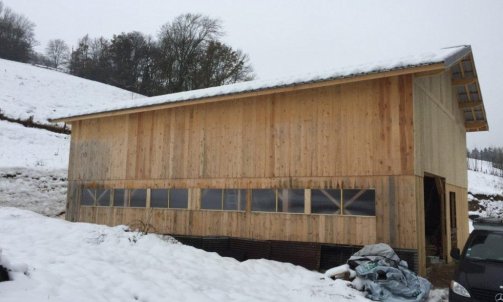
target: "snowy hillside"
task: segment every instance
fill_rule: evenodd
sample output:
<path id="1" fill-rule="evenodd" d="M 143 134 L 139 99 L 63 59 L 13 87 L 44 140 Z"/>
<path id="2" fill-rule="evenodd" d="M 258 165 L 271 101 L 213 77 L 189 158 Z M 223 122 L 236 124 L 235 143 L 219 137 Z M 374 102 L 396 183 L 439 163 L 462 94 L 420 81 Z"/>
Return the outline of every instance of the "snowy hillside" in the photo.
<path id="1" fill-rule="evenodd" d="M 69 135 L 57 134 L 46 130 L 34 128 L 27 128 L 19 124 L 0 120 L 0 206 L 10 206 L 32 210 L 45 215 L 54 216 L 61 214 L 65 210 L 66 194 L 67 170 L 69 150 Z"/>
<path id="2" fill-rule="evenodd" d="M 486 161 L 469 158 L 468 161 L 468 184 L 469 186 L 468 191 L 473 194 L 481 194 L 493 196 L 495 195 L 499 195 L 503 196 L 503 178 L 496 175 L 503 175 L 503 171 L 499 169 L 494 168 L 491 163 Z"/>
<path id="3" fill-rule="evenodd" d="M 68 163 L 70 137 L 68 135 L 55 133 L 42 129 L 32 128 L 28 128 L 18 124 L 0 120 L 0 167 L 5 168 L 25 168 L 53 170 L 54 169 L 67 169 Z"/>
<path id="4" fill-rule="evenodd" d="M 142 96 L 119 88 L 93 81 L 69 75 L 64 73 L 27 64 L 0 59 L 0 110 L 7 117 L 15 119 L 25 120 L 33 116 L 34 123 L 50 124 L 47 120 L 50 115 L 66 115 L 70 112 L 90 110 L 96 106 L 117 101 L 122 101 Z"/>
<path id="5" fill-rule="evenodd" d="M 64 212 L 66 199 L 66 184 L 69 149 L 69 136 L 35 128 L 28 128 L 16 123 L 0 120 L 0 206 L 12 206 L 31 210 L 50 216 L 55 216 Z M 35 124 L 50 125 L 47 120 L 50 115 L 59 114 L 64 115 L 73 110 L 88 110 L 100 104 L 126 100 L 143 96 L 115 87 L 73 76 L 64 73 L 27 64 L 0 59 L 0 113 L 8 118 L 23 121 L 32 117 Z"/>
<path id="6" fill-rule="evenodd" d="M 263 260 L 249 260 L 241 263 L 231 258 L 226 258 L 152 235 L 143 235 L 133 232 L 125 232 L 124 227 L 111 227 L 80 223 L 70 223 L 62 220 L 44 217 L 32 212 L 11 208 L 0 208 L 0 264 L 12 270 L 11 277 L 14 281 L 0 283 L 1 301 L 76 301 L 150 301 L 272 301 L 276 302 L 313 301 L 369 301 L 359 292 L 348 287 L 344 281 L 326 280 L 322 274 L 289 264 Z"/>
<path id="7" fill-rule="evenodd" d="M 493 168 L 490 162 L 472 159 L 469 159 L 468 164 L 468 198 L 470 214 L 476 214 L 484 216 L 488 216 L 503 217 L 503 177 L 495 175 L 503 175 L 501 170 Z"/>

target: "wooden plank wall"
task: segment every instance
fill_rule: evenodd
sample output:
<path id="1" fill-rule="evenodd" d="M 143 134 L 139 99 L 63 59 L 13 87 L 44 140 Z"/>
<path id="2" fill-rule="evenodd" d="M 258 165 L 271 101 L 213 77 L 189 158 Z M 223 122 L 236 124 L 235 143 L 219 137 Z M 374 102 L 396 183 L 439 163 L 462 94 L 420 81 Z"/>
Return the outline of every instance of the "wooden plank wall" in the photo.
<path id="1" fill-rule="evenodd" d="M 458 246 L 463 247 L 468 235 L 467 173 L 466 154 L 466 133 L 462 114 L 452 89 L 450 70 L 434 75 L 414 78 L 413 84 L 414 106 L 414 141 L 416 187 L 417 209 L 418 244 L 420 267 L 425 267 L 425 249 L 424 226 L 425 221 L 424 212 L 423 179 L 425 173 L 445 178 L 446 187 L 445 194 L 445 216 L 447 228 L 447 253 L 451 249 L 450 234 L 450 225 L 449 192 L 456 192 L 458 236 Z"/>
<path id="2" fill-rule="evenodd" d="M 80 221 L 112 225 L 122 224 L 126 221 L 133 223 L 138 220 L 148 221 L 148 215 L 152 216 L 151 222 L 154 227 L 155 232 L 177 235 L 212 236 L 228 236 L 261 240 L 274 240 L 324 242 L 359 245 L 376 242 L 376 233 L 374 228 L 367 226 L 375 225 L 376 217 L 368 217 L 321 215 L 289 214 L 277 213 L 254 213 L 223 211 L 197 211 L 166 209 L 129 209 L 105 207 L 81 207 L 80 216 Z"/>
<path id="3" fill-rule="evenodd" d="M 153 210 L 153 224 L 160 232 L 181 235 L 215 235 L 276 240 L 295 240 L 347 244 L 386 242 L 397 248 L 417 248 L 414 163 L 412 76 L 407 75 L 294 92 L 281 93 L 232 101 L 196 105 L 104 118 L 79 121 L 73 124 L 69 176 L 71 187 L 142 188 L 190 188 L 190 210 Z M 374 188 L 376 192 L 376 217 L 367 217 L 266 213 L 241 213 L 198 210 L 199 188 Z M 139 218 L 146 219 L 147 210 L 100 207 L 79 207 L 72 215 L 78 220 L 112 225 L 129 223 Z"/>
<path id="4" fill-rule="evenodd" d="M 466 188 L 467 184 L 466 141 L 466 134 L 463 117 L 452 89 L 450 71 L 436 75 L 414 78 L 414 107 L 415 163 L 415 174 L 422 177 L 425 172 L 446 178 L 446 183 Z"/>
<path id="5" fill-rule="evenodd" d="M 416 241 L 416 215 L 415 208 L 410 206 L 410 200 L 414 200 L 414 176 L 378 176 L 368 177 L 297 179 L 296 184 L 314 187 L 343 188 L 367 187 L 376 189 L 376 217 L 332 215 L 269 213 L 198 210 L 197 206 L 199 195 L 198 188 L 190 189 L 189 210 L 124 208 L 79 206 L 78 220 L 110 225 L 133 224 L 138 220 L 151 223 L 157 232 L 176 235 L 221 236 L 231 236 L 243 238 L 275 240 L 283 240 L 348 244 L 362 244 L 386 242 L 396 247 L 411 249 L 417 248 Z M 162 187 L 163 183 L 149 181 L 140 183 L 144 187 Z M 93 183 L 100 187 L 119 187 L 125 183 Z M 80 186 L 92 186 L 82 182 Z M 78 181 L 71 186 L 78 187 Z"/>
<path id="6" fill-rule="evenodd" d="M 229 101 L 174 108 L 107 118 L 78 121 L 72 125 L 72 160 L 70 164 L 70 180 L 108 180 L 179 179 L 302 177 L 377 175 L 413 175 L 413 153 L 411 76 L 401 76 L 309 90 L 247 98 L 237 101 Z"/>
<path id="7" fill-rule="evenodd" d="M 376 176 L 372 177 L 301 178 L 290 180 L 299 187 L 322 188 L 374 188 L 376 193 L 376 217 L 306 214 L 260 213 L 248 211 L 244 213 L 221 211 L 198 210 L 200 191 L 198 182 L 171 182 L 167 183 L 162 180 L 153 180 L 138 182 L 109 181 L 103 182 L 72 182 L 72 187 L 134 188 L 189 187 L 189 210 L 124 208 L 104 207 L 78 207 L 77 220 L 110 225 L 132 224 L 139 219 L 150 222 L 158 232 L 176 235 L 207 235 L 234 236 L 244 238 L 255 238 L 275 240 L 299 240 L 303 241 L 348 244 L 386 242 L 395 247 L 411 249 L 417 248 L 416 209 L 410 204 L 415 201 L 415 176 Z M 279 187 L 290 182 L 285 179 L 271 179 L 261 183 L 255 179 L 246 179 L 242 182 L 231 183 L 216 179 L 216 183 L 233 188 Z M 149 211 L 157 214 L 149 218 Z"/>
<path id="8" fill-rule="evenodd" d="M 450 234 L 450 211 L 449 196 L 449 192 L 454 192 L 456 195 L 456 222 L 457 229 L 458 243 L 457 247 L 462 250 L 467 239 L 469 235 L 469 228 L 467 216 L 468 210 L 467 190 L 468 189 L 451 185 L 446 185 L 446 197 L 447 205 L 446 209 L 447 213 L 447 234 Z M 448 252 L 452 246 L 449 244 Z"/>

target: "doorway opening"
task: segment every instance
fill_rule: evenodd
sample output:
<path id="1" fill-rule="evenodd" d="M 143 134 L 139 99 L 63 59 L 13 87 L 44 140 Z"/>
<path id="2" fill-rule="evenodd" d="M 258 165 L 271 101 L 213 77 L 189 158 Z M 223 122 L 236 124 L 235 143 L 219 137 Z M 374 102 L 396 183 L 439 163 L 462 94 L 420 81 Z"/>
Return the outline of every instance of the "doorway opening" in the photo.
<path id="1" fill-rule="evenodd" d="M 445 179 L 438 177 L 425 175 L 424 180 L 424 206 L 425 236 L 426 262 L 427 266 L 438 263 L 445 263 L 447 258 L 446 249 L 447 245 L 445 235 L 446 226 L 445 223 L 445 215 L 444 211 L 445 207 Z"/>

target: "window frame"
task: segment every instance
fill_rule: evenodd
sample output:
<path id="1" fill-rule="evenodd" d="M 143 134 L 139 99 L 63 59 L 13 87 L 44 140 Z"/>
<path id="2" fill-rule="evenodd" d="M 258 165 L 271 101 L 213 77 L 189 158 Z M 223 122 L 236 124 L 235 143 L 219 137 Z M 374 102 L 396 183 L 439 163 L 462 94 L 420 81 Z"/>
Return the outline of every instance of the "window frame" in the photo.
<path id="1" fill-rule="evenodd" d="M 179 210 L 188 210 L 189 208 L 189 201 L 190 199 L 189 188 L 168 188 L 168 207 L 164 209 Z M 187 195 L 187 201 L 186 199 L 187 204 L 185 208 L 179 208 L 171 207 L 172 197 L 171 195 L 172 191 L 172 190 L 185 190 Z"/>
<path id="2" fill-rule="evenodd" d="M 206 211 L 217 211 L 236 212 L 240 212 L 242 213 L 247 211 L 247 207 L 248 199 L 247 189 L 239 188 L 200 188 L 199 209 L 199 210 Z M 238 201 L 240 201 L 238 198 L 237 205 L 237 209 L 225 209 L 224 204 L 225 206 L 225 191 L 228 190 L 235 190 L 240 191 L 244 193 L 241 198 L 245 197 L 244 198 L 244 208 L 240 209 L 240 205 L 242 204 Z M 220 206 L 217 210 L 217 208 L 213 209 L 205 208 L 202 207 L 203 203 L 203 190 L 216 190 L 220 191 Z"/>
<path id="3" fill-rule="evenodd" d="M 362 217 L 376 217 L 376 192 L 375 188 L 348 188 L 344 189 L 341 189 L 341 216 L 350 216 L 355 217 L 353 216 Z M 374 215 L 364 215 L 346 214 L 346 202 L 344 199 L 344 192 L 345 190 L 349 190 L 368 191 L 373 191 L 374 197 L 373 204 L 374 202 Z M 363 191 L 362 196 L 364 193 Z"/>
<path id="4" fill-rule="evenodd" d="M 190 188 L 138 188 L 134 189 L 116 188 L 95 188 L 82 186 L 80 190 L 78 205 L 84 207 L 106 207 L 147 209 L 151 208 L 158 209 L 183 210 L 222 211 L 248 213 L 272 213 L 293 214 L 342 216 L 373 217 L 377 217 L 377 192 L 375 188 L 338 188 L 334 189 L 316 188 L 306 188 L 302 189 L 288 188 L 254 188 L 250 189 L 240 188 L 199 188 L 199 203 L 197 208 L 191 208 L 190 203 L 191 197 Z M 367 191 L 372 191 L 373 199 L 373 215 L 355 214 L 349 214 L 346 209 L 347 205 L 344 196 L 344 191 L 353 190 L 362 191 L 362 196 Z M 340 198 L 340 205 L 338 210 L 334 213 L 314 213 L 312 197 L 315 190 L 339 190 Z M 304 190 L 303 204 L 304 212 L 286 212 L 280 211 L 280 190 Z M 260 210 L 253 210 L 253 198 L 255 190 L 269 190 L 274 192 L 274 211 Z M 204 189 L 211 190 L 218 190 L 220 195 L 220 208 L 208 209 L 202 208 L 203 192 Z M 151 201 L 152 195 L 152 190 L 166 190 L 167 194 L 167 200 L 166 207 L 152 207 Z M 172 197 L 172 190 L 184 190 L 187 196 L 186 207 L 182 208 L 176 207 L 171 207 Z M 134 190 L 145 190 L 145 206 L 131 206 L 131 197 Z M 237 190 L 236 209 L 225 209 L 226 194 L 226 190 Z M 99 205 L 97 193 L 101 190 L 108 194 L 109 201 L 109 205 Z M 124 204 L 116 205 L 116 190 L 122 190 L 124 195 Z M 81 204 L 86 192 L 93 199 L 93 204 Z M 353 200 L 358 202 L 358 199 Z"/>
<path id="5" fill-rule="evenodd" d="M 81 188 L 80 193 L 79 206 L 90 207 L 96 206 L 96 189 L 94 188 L 82 187 L 82 190 Z M 86 191 L 92 191 L 93 193 L 91 196 L 93 203 L 91 204 L 82 204 L 82 200 L 84 199 L 83 192 L 85 192 Z"/>
<path id="6" fill-rule="evenodd" d="M 342 212 L 343 207 L 342 194 L 342 189 L 336 189 L 318 188 L 316 189 L 310 189 L 310 195 L 311 205 L 310 214 L 315 215 L 335 215 L 342 216 L 343 214 L 343 210 Z M 338 208 L 336 212 L 334 213 L 314 213 L 313 210 L 313 202 L 312 195 L 314 190 L 319 190 L 317 191 L 326 190 L 337 190 L 340 192 L 337 192 L 339 196 L 339 205 L 335 204 Z"/>
<path id="7" fill-rule="evenodd" d="M 134 188 L 136 189 L 127 189 L 125 195 L 126 193 L 126 204 L 125 208 L 144 209 L 150 208 L 149 207 L 149 202 L 148 197 L 149 199 L 149 194 L 148 189 L 138 188 Z M 131 206 L 131 198 L 135 190 L 136 191 L 138 190 L 144 190 L 145 192 L 145 196 L 144 203 L 145 201 L 145 206 Z"/>
<path id="8" fill-rule="evenodd" d="M 96 188 L 98 189 L 94 189 L 95 193 L 95 205 L 93 206 L 100 207 L 111 207 L 113 203 L 112 193 L 113 189 L 101 188 Z M 103 205 L 99 204 L 99 199 L 101 196 L 102 195 L 98 196 L 98 193 L 100 190 L 105 191 L 101 194 L 108 194 L 108 205 Z"/>

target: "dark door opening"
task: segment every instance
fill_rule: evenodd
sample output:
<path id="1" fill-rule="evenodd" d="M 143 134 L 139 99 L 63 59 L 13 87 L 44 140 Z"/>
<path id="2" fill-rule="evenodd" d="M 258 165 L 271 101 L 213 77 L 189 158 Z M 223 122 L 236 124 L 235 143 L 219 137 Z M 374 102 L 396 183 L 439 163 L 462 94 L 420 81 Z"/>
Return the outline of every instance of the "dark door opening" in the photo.
<path id="1" fill-rule="evenodd" d="M 446 258 L 445 249 L 446 248 L 444 231 L 445 227 L 444 198 L 445 183 L 444 180 L 438 177 L 434 177 L 424 176 L 424 204 L 425 226 L 425 242 L 427 265 L 439 262 L 445 262 Z"/>

